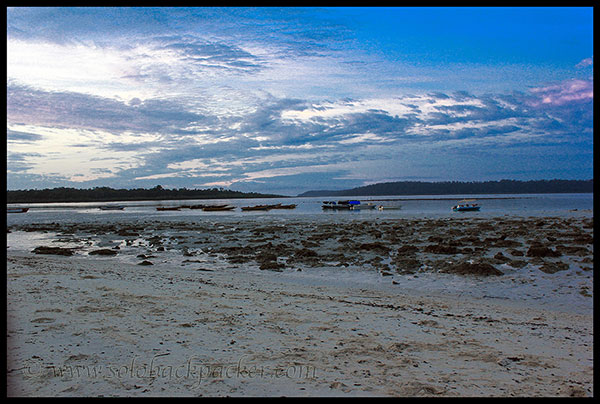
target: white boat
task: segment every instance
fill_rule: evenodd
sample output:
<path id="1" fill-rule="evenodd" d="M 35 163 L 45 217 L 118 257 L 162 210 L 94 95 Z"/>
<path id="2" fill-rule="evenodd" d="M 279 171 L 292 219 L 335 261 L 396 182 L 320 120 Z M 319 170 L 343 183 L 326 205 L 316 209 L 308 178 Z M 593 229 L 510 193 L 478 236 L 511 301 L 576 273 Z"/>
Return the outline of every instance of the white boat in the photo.
<path id="1" fill-rule="evenodd" d="M 378 208 L 379 211 L 388 210 L 400 210 L 401 208 L 401 206 L 387 206 L 382 205 L 378 206 Z"/>
<path id="2" fill-rule="evenodd" d="M 376 207 L 376 205 L 371 202 L 369 202 L 365 204 L 363 204 L 359 202 L 358 204 L 352 204 L 351 206 L 351 210 L 362 210 L 375 209 Z"/>

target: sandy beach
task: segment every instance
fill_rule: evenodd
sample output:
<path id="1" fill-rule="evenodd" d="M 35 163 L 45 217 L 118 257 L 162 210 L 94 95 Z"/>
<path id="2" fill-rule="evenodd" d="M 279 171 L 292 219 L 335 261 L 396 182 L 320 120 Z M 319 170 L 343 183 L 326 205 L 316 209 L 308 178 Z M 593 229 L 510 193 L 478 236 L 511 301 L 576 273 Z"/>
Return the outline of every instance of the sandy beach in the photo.
<path id="1" fill-rule="evenodd" d="M 268 224 L 257 219 L 185 223 L 142 222 L 125 224 L 77 223 L 16 225 L 9 227 L 7 257 L 7 395 L 11 396 L 593 396 L 593 218 L 537 218 L 377 220 L 333 223 L 295 220 Z"/>

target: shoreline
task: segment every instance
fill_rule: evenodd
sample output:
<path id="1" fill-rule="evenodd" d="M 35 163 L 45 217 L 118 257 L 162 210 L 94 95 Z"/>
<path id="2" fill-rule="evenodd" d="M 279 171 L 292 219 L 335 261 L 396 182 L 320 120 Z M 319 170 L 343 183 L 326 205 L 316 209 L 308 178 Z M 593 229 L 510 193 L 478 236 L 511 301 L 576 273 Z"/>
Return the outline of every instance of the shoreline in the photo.
<path id="1" fill-rule="evenodd" d="M 258 219 L 211 221 L 207 223 L 132 223 L 124 224 L 76 223 L 12 225 L 7 252 L 7 383 L 9 396 L 568 396 L 593 396 L 593 218 L 537 218 L 525 219 L 426 219 L 395 221 L 332 223 L 301 220 L 267 224 Z M 9 247 L 31 235 L 43 235 L 45 239 L 32 238 L 29 243 L 76 249 L 72 256 L 34 254 L 27 244 Z M 488 264 L 503 273 L 499 276 L 486 273 L 460 273 L 469 259 Z M 93 256 L 89 252 L 110 249 L 120 245 L 115 256 Z M 153 265 L 138 265 L 145 260 Z"/>

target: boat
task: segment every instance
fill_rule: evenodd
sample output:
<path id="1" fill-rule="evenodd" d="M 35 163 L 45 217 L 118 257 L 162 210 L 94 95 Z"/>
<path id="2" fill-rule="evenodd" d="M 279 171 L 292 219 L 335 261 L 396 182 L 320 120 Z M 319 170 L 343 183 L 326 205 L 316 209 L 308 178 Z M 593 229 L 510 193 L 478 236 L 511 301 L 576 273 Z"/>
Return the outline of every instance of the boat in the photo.
<path id="1" fill-rule="evenodd" d="M 369 202 L 365 204 L 363 204 L 359 202 L 358 204 L 352 204 L 351 206 L 351 210 L 358 210 L 375 209 L 376 207 L 376 205 L 371 202 Z"/>
<path id="2" fill-rule="evenodd" d="M 157 211 L 179 211 L 180 209 L 180 207 L 178 206 L 176 207 L 156 207 Z"/>
<path id="3" fill-rule="evenodd" d="M 25 213 L 30 209 L 28 208 L 8 208 L 7 206 L 7 213 Z"/>
<path id="4" fill-rule="evenodd" d="M 100 206 L 99 209 L 102 210 L 124 210 L 124 206 L 118 205 L 110 205 L 108 206 Z"/>
<path id="5" fill-rule="evenodd" d="M 199 204 L 197 205 L 192 205 L 188 208 L 193 209 L 202 209 L 208 205 Z"/>
<path id="6" fill-rule="evenodd" d="M 203 211 L 229 211 L 235 209 L 235 207 L 233 206 L 223 205 L 225 206 L 218 205 L 214 205 L 216 206 L 205 206 L 203 209 Z"/>
<path id="7" fill-rule="evenodd" d="M 450 209 L 455 212 L 480 211 L 480 207 L 477 204 L 471 203 L 477 201 L 474 199 L 466 199 L 460 201 L 454 206 Z"/>
<path id="8" fill-rule="evenodd" d="M 261 205 L 251 206 L 241 207 L 242 211 L 267 211 L 271 209 L 293 209 L 298 205 L 294 204 L 287 205 L 283 205 L 280 203 L 276 204 L 266 205 Z"/>
<path id="9" fill-rule="evenodd" d="M 270 205 L 257 205 L 255 206 L 251 206 L 241 207 L 241 210 L 244 211 L 267 211 L 271 209 Z"/>
<path id="10" fill-rule="evenodd" d="M 376 205 L 370 202 L 363 204 L 357 200 L 342 200 L 337 202 L 333 201 L 324 201 L 322 207 L 323 209 L 344 210 L 356 210 L 371 209 L 375 209 Z"/>
<path id="11" fill-rule="evenodd" d="M 378 208 L 379 211 L 388 210 L 399 210 L 402 208 L 399 206 L 387 206 L 382 205 L 378 206 Z"/>
<path id="12" fill-rule="evenodd" d="M 324 201 L 322 207 L 325 210 L 349 210 L 352 208 L 352 204 L 350 204 L 350 201 L 337 201 L 339 202 L 331 201 Z"/>
<path id="13" fill-rule="evenodd" d="M 284 205 L 278 204 L 280 205 L 273 208 L 276 209 L 295 209 L 297 205 L 295 204 Z"/>

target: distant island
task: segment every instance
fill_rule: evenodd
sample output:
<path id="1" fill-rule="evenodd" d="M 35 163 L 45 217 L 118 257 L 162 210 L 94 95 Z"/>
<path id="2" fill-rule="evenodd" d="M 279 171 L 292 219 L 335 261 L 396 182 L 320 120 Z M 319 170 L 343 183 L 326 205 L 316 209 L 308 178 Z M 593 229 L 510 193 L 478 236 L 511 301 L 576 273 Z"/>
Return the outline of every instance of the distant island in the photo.
<path id="1" fill-rule="evenodd" d="M 81 189 L 61 187 L 51 189 L 33 190 L 7 190 L 7 203 L 42 203 L 65 202 L 99 202 L 122 201 L 163 200 L 215 199 L 256 198 L 281 198 L 286 196 L 268 194 L 252 193 L 246 193 L 219 188 L 203 189 L 166 189 L 159 185 L 150 189 L 114 189 L 107 187 L 97 187 L 89 189 Z"/>
<path id="2" fill-rule="evenodd" d="M 344 190 L 332 191 L 334 190 L 308 191 L 297 196 L 301 197 L 342 196 L 368 196 L 401 195 L 458 195 L 481 194 L 521 194 L 566 193 L 593 193 L 593 179 L 587 180 L 554 180 L 536 180 L 528 181 L 508 180 L 477 182 L 413 182 L 415 181 L 381 183 Z"/>

